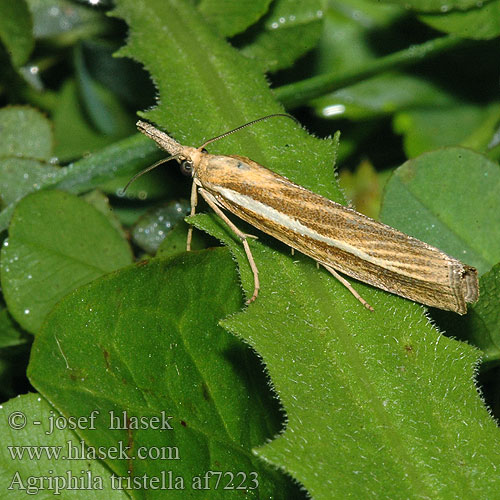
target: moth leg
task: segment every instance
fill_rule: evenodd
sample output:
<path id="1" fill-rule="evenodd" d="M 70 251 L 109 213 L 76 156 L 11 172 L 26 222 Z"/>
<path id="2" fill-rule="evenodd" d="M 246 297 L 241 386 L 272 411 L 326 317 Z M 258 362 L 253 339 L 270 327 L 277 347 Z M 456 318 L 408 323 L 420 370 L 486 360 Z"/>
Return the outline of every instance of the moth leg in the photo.
<path id="1" fill-rule="evenodd" d="M 193 180 L 192 184 L 191 195 L 191 207 L 190 216 L 194 216 L 196 212 L 197 200 L 197 187 L 195 182 Z M 193 226 L 189 225 L 187 237 L 186 247 L 186 251 L 190 251 L 191 250 L 191 246 L 193 231 Z"/>
<path id="2" fill-rule="evenodd" d="M 348 281 L 339 274 L 331 267 L 325 264 L 321 263 L 321 265 L 335 277 L 339 281 L 353 294 L 355 298 L 361 302 L 366 308 L 372 311 L 374 310 L 372 306 L 364 300 Z"/>
<path id="3" fill-rule="evenodd" d="M 252 297 L 246 301 L 247 305 L 254 301 L 257 297 L 260 289 L 259 272 L 255 262 L 247 240 L 248 236 L 255 238 L 255 236 L 244 233 L 238 229 L 224 213 L 218 205 L 212 195 L 211 195 L 200 187 L 199 192 L 208 204 L 214 211 L 242 241 L 243 246 L 252 271 L 254 280 L 254 289 Z"/>

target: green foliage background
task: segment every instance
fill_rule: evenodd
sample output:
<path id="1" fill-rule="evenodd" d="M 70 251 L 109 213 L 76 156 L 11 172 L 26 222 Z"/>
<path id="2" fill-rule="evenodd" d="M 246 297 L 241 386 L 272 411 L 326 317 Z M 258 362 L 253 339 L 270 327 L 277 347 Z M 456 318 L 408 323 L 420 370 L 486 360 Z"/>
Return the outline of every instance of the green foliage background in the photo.
<path id="1" fill-rule="evenodd" d="M 0 189 L 1 271 L 0 350 L 1 431 L 0 472 L 2 495 L 15 498 L 41 487 L 40 476 L 91 477 L 94 498 L 389 498 L 500 499 L 499 376 L 500 340 L 500 102 L 499 97 L 500 1 L 432 0 L 372 2 L 368 0 L 122 0 L 93 2 L 62 0 L 0 0 Z M 246 308 L 243 300 L 253 290 L 252 276 L 239 241 L 208 209 L 186 221 L 190 183 L 170 164 L 139 179 L 124 196 L 122 189 L 131 175 L 162 157 L 154 143 L 134 131 L 137 115 L 154 122 L 183 144 L 194 145 L 265 114 L 291 112 L 303 126 L 282 118 L 265 121 L 209 146 L 210 153 L 245 155 L 304 186 L 341 203 L 351 199 L 359 210 L 421 239 L 479 269 L 481 297 L 465 316 L 431 310 L 357 282 L 353 284 L 376 311 L 366 311 L 345 289 L 311 261 L 263 234 L 251 243 L 263 287 L 257 301 Z M 51 446 L 67 450 L 68 443 L 85 443 L 86 455 L 73 462 L 48 456 L 15 458 L 12 445 Z M 49 432 L 51 418 L 86 417 L 97 410 L 96 428 L 80 425 Z M 197 227 L 192 253 L 183 252 L 188 223 Z M 109 413 L 126 416 L 123 428 L 110 429 Z M 62 488 L 61 497 L 89 497 L 89 491 Z M 151 424 L 164 414 L 170 424 L 162 433 Z M 120 445 L 129 447 L 121 459 L 104 452 Z M 15 428 L 11 415 L 26 415 L 26 426 Z M 140 450 L 160 450 L 168 456 L 138 456 Z M 110 476 L 137 480 L 117 488 Z M 134 417 L 144 417 L 151 425 L 134 428 Z M 46 480 L 39 492 L 52 497 L 53 489 Z M 166 489 L 154 488 L 156 478 L 163 478 Z M 235 220 L 247 233 L 256 231 Z"/>

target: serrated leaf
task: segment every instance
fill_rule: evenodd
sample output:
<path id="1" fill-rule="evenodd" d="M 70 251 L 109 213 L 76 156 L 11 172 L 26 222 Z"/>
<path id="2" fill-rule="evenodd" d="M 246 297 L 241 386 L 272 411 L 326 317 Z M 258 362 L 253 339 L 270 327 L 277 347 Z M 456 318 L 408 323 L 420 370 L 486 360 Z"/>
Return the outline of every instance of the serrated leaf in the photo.
<path id="1" fill-rule="evenodd" d="M 475 2 L 471 9 L 463 11 L 454 11 L 443 14 L 431 14 L 419 16 L 421 20 L 435 29 L 451 34 L 455 34 L 464 38 L 479 40 L 497 38 L 500 34 L 500 0 L 491 0 L 484 2 Z"/>
<path id="2" fill-rule="evenodd" d="M 0 17 L 0 39 L 10 56 L 12 62 L 14 66 L 18 67 L 25 63 L 28 59 L 34 46 L 34 41 L 32 31 L 33 30 L 31 15 L 25 0 L 0 0 L 0 11 L 2 15 Z"/>
<path id="3" fill-rule="evenodd" d="M 1 279 L 4 296 L 10 312 L 23 328 L 32 333 L 37 333 L 43 320 L 55 303 L 75 288 L 113 270 L 131 263 L 131 250 L 120 235 L 110 224 L 104 215 L 83 201 L 72 195 L 57 191 L 42 191 L 25 197 L 16 207 L 9 229 L 9 236 L 2 249 L 1 260 Z"/>
<path id="4" fill-rule="evenodd" d="M 79 433 L 90 445 L 110 447 L 121 441 L 131 445 L 130 460 L 105 460 L 107 467 L 118 476 L 127 476 L 130 469 L 138 479 L 144 474 L 154 478 L 167 469 L 184 478 L 185 490 L 168 491 L 168 498 L 199 498 L 200 492 L 192 489 L 192 479 L 209 471 L 258 473 L 259 489 L 250 489 L 250 479 L 244 480 L 243 490 L 222 493 L 214 488 L 215 476 L 210 483 L 210 491 L 202 492 L 207 499 L 244 494 L 246 498 L 295 498 L 297 490 L 285 476 L 266 465 L 250 453 L 250 448 L 270 437 L 279 429 L 279 415 L 271 397 L 265 391 L 265 377 L 254 378 L 259 370 L 259 362 L 250 350 L 216 325 L 219 319 L 241 308 L 241 297 L 232 260 L 225 249 L 219 250 L 187 254 L 172 260 L 155 259 L 106 277 L 78 290 L 58 304 L 35 341 L 29 372 L 31 382 L 65 415 L 89 415 L 95 408 L 100 411 L 95 431 L 82 429 Z M 160 430 L 152 425 L 135 430 L 132 421 L 134 417 L 160 417 L 163 413 L 171 427 Z M 160 449 L 180 458 L 168 460 L 140 460 L 137 453 L 140 447 Z M 129 428 L 111 429 L 110 411 L 123 419 L 123 411 L 128 415 Z M 140 498 L 164 498 L 165 490 L 136 491 Z"/>
<path id="5" fill-rule="evenodd" d="M 286 469 L 317 498 L 345 498 L 345 491 L 358 498 L 438 496 L 445 492 L 451 498 L 479 492 L 485 499 L 497 490 L 492 477 L 500 459 L 495 444 L 500 436 L 477 394 L 472 377 L 478 354 L 473 348 L 439 336 L 423 316 L 420 306 L 361 284 L 354 285 L 377 312 L 371 314 L 325 272 L 316 270 L 313 261 L 297 256 L 294 264 L 287 249 L 260 234 L 260 241 L 250 243 L 260 272 L 261 288 L 258 300 L 245 312 L 223 322 L 224 326 L 250 343 L 265 360 L 274 385 L 288 413 L 287 431 L 258 453 L 276 466 Z M 214 115 L 219 121 L 219 132 L 238 124 L 238 111 L 248 113 L 259 101 L 267 102 L 267 89 L 249 63 L 240 61 L 233 51 L 221 45 L 201 26 L 185 4 L 174 2 L 133 2 L 121 0 L 117 11 L 131 26 L 130 43 L 124 53 L 144 62 L 159 87 L 161 103 L 169 103 L 149 115 L 183 143 L 196 144 L 213 134 L 205 131 Z M 246 134 L 235 135 L 210 150 L 247 155 L 326 196 L 341 199 L 338 193 L 328 188 L 327 177 L 312 177 L 318 171 L 323 172 L 320 154 L 309 164 L 310 155 L 297 155 L 293 161 L 266 126 L 250 143 Z M 253 291 L 253 279 L 240 243 L 217 218 L 197 215 L 191 222 L 228 244 L 238 260 L 243 287 L 247 293 Z M 279 132 L 301 154 L 306 142 L 284 123 Z M 161 60 L 153 50 L 162 39 L 167 57 Z M 202 108 L 208 121 L 201 126 L 192 118 L 199 116 Z M 262 106 L 259 115 L 271 112 L 277 108 Z M 292 168 L 300 162 L 303 176 Z M 233 122 L 227 121 L 231 103 Z M 477 446 L 485 451 L 477 457 Z M 312 141 L 311 151 L 319 151 Z M 384 462 L 383 471 L 375 464 Z M 210 56 L 202 51 L 206 46 Z"/>
<path id="6" fill-rule="evenodd" d="M 242 0 L 235 2 L 232 0 L 202 0 L 197 7 L 200 12 L 210 23 L 214 25 L 221 36 L 230 37 L 240 33 L 250 26 L 257 22 L 268 10 L 271 0 Z"/>
<path id="7" fill-rule="evenodd" d="M 51 156 L 53 144 L 52 130 L 50 122 L 42 113 L 35 109 L 25 106 L 12 106 L 0 110 L 0 156 L 5 157 L 21 157 L 42 160 L 49 160 Z"/>
<path id="8" fill-rule="evenodd" d="M 346 490 L 354 498 L 410 498 L 424 495 L 430 498 L 489 498 L 496 490 L 495 470 L 500 462 L 500 454 L 493 443 L 500 442 L 500 433 L 481 402 L 473 385 L 472 374 L 480 354 L 469 346 L 441 336 L 422 314 L 420 306 L 357 283 L 356 288 L 375 309 L 374 313 L 368 312 L 337 282 L 326 273 L 316 271 L 310 259 L 298 257 L 290 267 L 286 249 L 273 251 L 258 242 L 252 242 L 252 250 L 259 264 L 262 286 L 258 300 L 246 311 L 220 323 L 248 342 L 262 355 L 288 416 L 286 431 L 269 444 L 256 450 L 259 456 L 275 465 L 283 467 L 302 483 L 315 499 L 344 499 Z M 224 239 L 239 259 L 246 259 L 238 241 Z M 224 240 L 223 231 L 210 221 L 210 233 Z M 249 289 L 252 282 L 250 273 L 242 273 L 243 281 Z M 479 446 L 487 455 L 477 456 Z M 207 220 L 200 224 L 198 218 L 196 224 L 207 228 Z"/>
<path id="9" fill-rule="evenodd" d="M 36 394 L 26 394 L 0 405 L 0 432 L 3 444 L 0 450 L 0 481 L 4 489 L 3 498 L 17 498 L 28 495 L 35 495 L 41 498 L 49 498 L 58 495 L 79 499 L 102 498 L 116 500 L 129 498 L 125 491 L 112 488 L 109 471 L 99 460 L 90 460 L 85 458 L 66 460 L 62 456 L 68 456 L 70 447 L 80 451 L 80 439 L 72 430 L 54 428 L 54 421 L 65 421 L 43 398 Z M 43 476 L 52 479 L 51 484 L 48 479 L 42 481 Z M 61 458 L 55 458 L 58 452 Z"/>
<path id="10" fill-rule="evenodd" d="M 261 67 L 262 71 L 275 71 L 291 66 L 295 60 L 313 48 L 317 43 L 321 35 L 324 2 L 320 0 L 310 0 L 299 2 L 292 0 L 276 0 L 271 5 L 271 9 L 262 21 L 260 28 L 250 35 L 250 41 L 246 40 L 240 52 L 251 59 Z"/>
<path id="11" fill-rule="evenodd" d="M 145 117 L 167 128 L 170 134 L 183 144 L 194 145 L 203 143 L 206 139 L 267 114 L 283 111 L 273 98 L 265 78 L 257 67 L 216 36 L 185 2 L 155 0 L 134 2 L 130 0 L 119 0 L 115 14 L 129 22 L 131 28 L 128 45 L 119 52 L 142 62 L 151 74 L 161 95 L 168 96 L 168 103 L 144 113 Z M 274 124 L 269 121 L 231 136 L 210 146 L 211 153 L 239 154 L 250 157 L 306 186 L 317 185 L 320 192 L 335 199 L 343 199 L 332 179 L 335 145 L 333 141 L 315 139 L 285 118 L 276 118 Z M 159 53 L 155 48 L 161 45 L 163 50 Z"/>
<path id="12" fill-rule="evenodd" d="M 480 275 L 486 272 L 495 264 L 500 261 L 500 201 L 498 194 L 500 187 L 500 167 L 486 157 L 468 149 L 458 148 L 447 148 L 428 153 L 407 162 L 396 170 L 386 185 L 381 212 L 381 219 L 386 223 L 441 249 L 447 253 L 477 268 Z"/>

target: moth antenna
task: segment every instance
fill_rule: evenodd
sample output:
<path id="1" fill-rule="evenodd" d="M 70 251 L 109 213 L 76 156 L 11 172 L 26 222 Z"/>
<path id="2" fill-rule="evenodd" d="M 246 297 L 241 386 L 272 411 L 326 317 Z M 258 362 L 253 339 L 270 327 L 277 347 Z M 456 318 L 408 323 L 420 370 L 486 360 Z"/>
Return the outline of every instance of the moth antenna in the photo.
<path id="1" fill-rule="evenodd" d="M 197 149 L 202 150 L 206 146 L 211 143 L 228 136 L 244 128 L 268 119 L 272 117 L 286 117 L 295 121 L 300 125 L 300 122 L 296 118 L 291 115 L 284 113 L 276 113 L 267 115 L 251 121 L 244 124 L 229 131 L 208 140 Z"/>
<path id="2" fill-rule="evenodd" d="M 178 157 L 178 155 L 172 155 L 170 156 L 162 159 L 149 166 L 136 174 L 129 180 L 121 192 L 122 196 L 126 191 L 130 185 L 140 177 L 161 165 L 173 159 Z"/>

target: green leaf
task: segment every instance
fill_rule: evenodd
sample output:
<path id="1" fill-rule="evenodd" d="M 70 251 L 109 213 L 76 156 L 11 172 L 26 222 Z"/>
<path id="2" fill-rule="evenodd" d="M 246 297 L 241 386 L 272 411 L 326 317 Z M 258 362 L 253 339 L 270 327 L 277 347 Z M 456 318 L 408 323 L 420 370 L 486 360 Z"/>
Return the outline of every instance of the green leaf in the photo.
<path id="1" fill-rule="evenodd" d="M 158 257 L 169 257 L 177 255 L 186 251 L 187 235 L 189 226 L 186 222 L 182 221 L 175 225 L 172 229 L 166 236 L 158 248 L 156 255 Z M 192 250 L 199 250 L 211 247 L 218 246 L 217 240 L 204 232 L 198 231 L 194 231 L 192 236 L 191 247 Z"/>
<path id="2" fill-rule="evenodd" d="M 119 48 L 119 44 L 98 39 L 86 39 L 82 44 L 84 60 L 86 68 L 94 80 L 113 92 L 120 100 L 134 110 L 150 108 L 154 103 L 155 90 L 148 75 L 141 66 L 131 59 L 117 58 L 112 55 Z"/>
<path id="3" fill-rule="evenodd" d="M 339 75 L 351 72 L 362 71 L 367 65 L 380 58 L 382 49 L 379 44 L 374 44 L 372 39 L 390 37 L 392 48 L 407 44 L 408 40 L 402 36 L 399 26 L 405 11 L 394 5 L 383 5 L 364 0 L 350 0 L 346 2 L 331 2 L 325 16 L 324 29 L 319 45 L 314 67 L 316 73 L 325 74 L 334 72 Z M 346 86 L 313 100 L 312 104 L 320 116 L 334 119 L 340 117 L 361 120 L 379 115 L 391 114 L 402 109 L 425 106 L 449 105 L 457 101 L 440 86 L 427 79 L 394 71 L 383 73 L 379 71 L 377 75 L 354 84 Z"/>
<path id="4" fill-rule="evenodd" d="M 339 176 L 339 183 L 348 198 L 357 211 L 372 218 L 377 219 L 379 213 L 383 186 L 391 172 L 387 171 L 378 173 L 372 164 L 367 161 L 365 161 L 358 165 L 354 173 L 347 169 L 341 170 Z"/>
<path id="5" fill-rule="evenodd" d="M 77 87 L 75 81 L 70 79 L 65 82 L 59 92 L 57 104 L 53 114 L 54 128 L 54 132 L 56 140 L 55 154 L 61 162 L 65 162 L 97 150 L 109 144 L 115 142 L 115 138 L 98 133 L 87 120 L 79 98 Z"/>
<path id="6" fill-rule="evenodd" d="M 498 264 L 480 278 L 480 300 L 477 304 L 473 305 L 467 317 L 467 328 L 471 333 L 467 339 L 482 350 L 484 354 L 483 362 L 500 361 L 500 311 L 498 305 L 500 302 L 500 264 Z"/>
<path id="7" fill-rule="evenodd" d="M 75 288 L 96 278 L 130 263 L 131 259 L 130 248 L 120 235 L 110 224 L 105 216 L 83 201 L 69 194 L 56 191 L 43 191 L 24 198 L 16 207 L 9 228 L 9 237 L 4 243 L 1 256 L 1 280 L 6 302 L 10 312 L 23 328 L 32 333 L 37 333 L 43 320 L 54 304 Z"/>
<path id="8" fill-rule="evenodd" d="M 0 39 L 10 56 L 12 62 L 14 66 L 18 67 L 26 63 L 34 47 L 34 41 L 32 31 L 33 29 L 31 16 L 25 0 L 0 0 Z"/>
<path id="9" fill-rule="evenodd" d="M 46 183 L 50 183 L 62 171 L 57 167 L 44 163 L 38 160 L 47 160 L 51 157 L 52 151 L 53 137 L 51 125 L 45 116 L 35 109 L 22 106 L 14 106 L 0 110 L 0 195 L 2 208 L 14 206 L 17 201 L 27 194 L 37 190 Z"/>
<path id="10" fill-rule="evenodd" d="M 108 20 L 98 11 L 94 8 L 89 7 L 70 0 L 27 0 L 33 19 L 33 31 L 35 38 L 40 39 L 52 38 L 61 40 L 65 37 L 65 43 L 69 45 L 78 39 L 98 33 L 108 24 Z"/>
<path id="11" fill-rule="evenodd" d="M 261 26 L 247 37 L 243 37 L 244 42 L 241 53 L 251 59 L 261 67 L 262 71 L 275 71 L 291 66 L 295 60 L 315 47 L 321 35 L 324 2 L 320 0 L 310 0 L 298 2 L 291 0 L 276 0 L 271 5 L 271 9 L 260 24 Z"/>
<path id="12" fill-rule="evenodd" d="M 422 12 L 447 12 L 453 10 L 464 10 L 477 7 L 477 0 L 399 0 L 383 0 L 381 2 L 399 5 L 404 8 Z"/>
<path id="13" fill-rule="evenodd" d="M 422 308 L 416 304 L 357 283 L 356 288 L 375 309 L 375 313 L 365 310 L 345 288 L 325 272 L 316 271 L 311 259 L 296 256 L 292 266 L 285 250 L 275 251 L 258 242 L 252 242 L 251 246 L 260 270 L 262 286 L 259 298 L 244 312 L 220 323 L 251 344 L 263 358 L 288 418 L 286 431 L 269 444 L 256 450 L 259 456 L 277 466 L 283 467 L 304 485 L 312 497 L 322 499 L 344 499 L 347 490 L 353 498 L 411 498 L 424 495 L 430 498 L 488 498 L 495 495 L 497 484 L 495 472 L 500 463 L 500 434 L 478 396 L 473 384 L 473 373 L 479 358 L 479 352 L 467 345 L 441 336 L 422 314 Z M 205 227 L 210 223 L 210 233 L 224 239 L 223 229 L 215 222 L 197 219 L 195 224 Z M 241 246 L 235 238 L 226 242 L 239 259 L 245 259 Z M 243 273 L 242 278 L 248 289 L 252 283 L 250 273 Z M 478 455 L 477 448 L 484 450 L 484 454 Z"/>
<path id="14" fill-rule="evenodd" d="M 44 183 L 49 181 L 56 176 L 61 168 L 50 165 L 44 164 L 38 161 L 24 158 L 6 158 L 0 160 L 0 194 L 2 207 L 14 204 L 28 193 L 35 191 Z"/>
<path id="15" fill-rule="evenodd" d="M 421 20 L 436 29 L 448 33 L 471 39 L 491 39 L 500 36 L 500 0 L 491 0 L 484 2 L 474 2 L 470 9 L 465 11 L 454 11 L 443 14 L 432 14 L 419 16 Z"/>
<path id="16" fill-rule="evenodd" d="M 105 194 L 98 190 L 94 190 L 89 192 L 82 196 L 82 199 L 86 201 L 89 204 L 93 206 L 100 212 L 105 215 L 108 220 L 111 224 L 121 235 L 124 240 L 127 240 L 127 235 L 124 229 L 121 224 L 119 219 L 114 211 L 113 207 L 111 206 L 109 198 Z"/>
<path id="17" fill-rule="evenodd" d="M 495 471 L 500 464 L 497 443 L 500 437 L 473 384 L 473 373 L 478 360 L 478 352 L 466 345 L 441 337 L 422 314 L 422 308 L 403 299 L 360 284 L 355 285 L 366 300 L 375 307 L 375 314 L 364 309 L 349 292 L 310 260 L 297 255 L 291 260 L 289 250 L 259 233 L 260 241 L 250 243 L 261 277 L 260 298 L 245 311 L 226 320 L 222 324 L 254 347 L 265 361 L 274 386 L 288 416 L 286 432 L 258 451 L 263 458 L 293 475 L 316 498 L 345 498 L 345 490 L 354 498 L 439 496 L 445 491 L 450 497 L 489 496 L 496 492 Z M 184 144 L 199 144 L 206 138 L 280 108 L 271 103 L 268 89 L 256 68 L 212 35 L 185 3 L 172 0 L 165 2 L 120 0 L 117 12 L 130 26 L 129 45 L 120 52 L 143 62 L 158 86 L 163 106 L 146 114 Z M 211 147 L 211 151 L 243 154 L 332 199 L 342 200 L 325 165 L 332 157 L 331 145 L 305 136 L 287 123 L 269 124 L 233 135 Z M 198 216 L 189 221 L 226 243 L 238 260 L 242 284 L 247 294 L 253 290 L 253 278 L 240 243 L 214 216 Z M 161 59 L 155 49 L 161 42 L 164 49 Z M 291 149 L 281 146 L 284 136 Z M 205 282 L 202 272 L 195 283 Z M 255 231 L 239 223 L 244 231 Z"/>
<path id="18" fill-rule="evenodd" d="M 381 212 L 381 218 L 384 222 L 434 246 L 459 259 L 477 268 L 480 274 L 487 272 L 500 260 L 500 199 L 498 195 L 500 188 L 500 166 L 484 156 L 470 150 L 461 148 L 446 148 L 428 153 L 407 162 L 397 169 L 386 185 Z"/>
<path id="19" fill-rule="evenodd" d="M 112 136 L 119 138 L 127 135 L 135 130 L 134 123 L 134 118 L 126 111 L 116 95 L 105 87 L 94 80 L 87 67 L 81 44 L 75 47 L 74 56 L 78 89 L 85 111 L 96 130 L 105 135 Z"/>
<path id="20" fill-rule="evenodd" d="M 2 309 L 0 312 L 0 349 L 16 346 L 24 344 L 28 341 L 28 337 L 16 324 L 12 319 L 7 309 Z"/>
<path id="21" fill-rule="evenodd" d="M 78 194 L 87 192 L 100 186 L 105 182 L 115 178 L 117 171 L 131 175 L 133 171 L 151 164 L 158 159 L 158 150 L 152 142 L 140 134 L 136 134 L 131 137 L 115 143 L 95 154 L 84 158 L 58 171 L 52 176 L 46 177 L 40 185 L 39 189 L 55 188 Z M 16 204 L 12 203 L 0 212 L 0 231 L 6 230 Z"/>
<path id="22" fill-rule="evenodd" d="M 41 113 L 35 109 L 25 106 L 14 106 L 0 109 L 0 157 L 21 157 L 42 160 L 49 160 L 52 153 L 53 141 L 51 125 L 48 119 Z"/>
<path id="23" fill-rule="evenodd" d="M 155 207 L 142 216 L 136 223 L 132 229 L 131 233 L 133 241 L 136 244 L 149 254 L 154 255 L 165 238 L 173 229 L 175 225 L 183 220 L 190 210 L 190 203 L 186 200 L 174 201 Z M 185 250 L 185 234 L 184 237 L 184 246 L 183 250 Z"/>
<path id="24" fill-rule="evenodd" d="M 192 479 L 209 471 L 258 473 L 259 490 L 246 489 L 240 492 L 247 498 L 296 498 L 298 489 L 281 473 L 265 464 L 251 453 L 251 447 L 271 437 L 280 429 L 280 414 L 260 372 L 259 361 L 252 351 L 218 326 L 219 319 L 241 308 L 241 297 L 232 260 L 225 249 L 218 250 L 186 254 L 172 260 L 154 259 L 96 281 L 76 291 L 56 306 L 35 342 L 29 370 L 30 381 L 64 414 L 83 416 L 96 409 L 100 411 L 95 430 L 82 429 L 79 433 L 88 444 L 108 448 L 120 442 L 129 443 L 136 458 L 125 460 L 105 460 L 106 466 L 117 475 L 127 476 L 130 469 L 138 479 L 144 474 L 154 478 L 167 469 L 184 478 L 185 490 L 167 492 L 169 498 L 199 498 L 200 493 L 192 489 Z M 134 417 L 149 419 L 163 414 L 171 427 L 162 431 L 152 425 L 137 430 L 132 423 Z M 140 460 L 137 456 L 140 447 L 159 449 L 179 458 L 174 460 Z M 110 429 L 110 411 L 121 418 L 126 411 L 129 424 L 121 429 Z M 226 492 L 203 492 L 206 498 L 226 498 Z M 146 497 L 164 498 L 166 492 L 150 490 Z M 215 489 L 215 478 L 211 478 L 211 490 Z M 204 279 L 194 284 L 200 272 Z M 243 486 L 251 485 L 248 478 Z"/>
<path id="25" fill-rule="evenodd" d="M 455 99 L 437 86 L 426 80 L 415 76 L 395 73 L 390 73 L 367 79 L 364 81 L 338 90 L 316 99 L 312 103 L 319 115 L 328 118 L 347 118 L 355 120 L 362 120 L 382 115 L 392 114 L 404 110 L 411 110 L 402 116 L 413 116 L 412 112 L 416 107 L 415 115 L 419 117 L 419 107 L 430 108 L 432 112 L 436 106 L 444 106 L 455 103 Z M 415 135 L 420 129 L 425 135 L 427 128 L 418 129 L 419 122 L 413 126 L 408 126 L 411 131 L 415 130 Z M 444 112 L 440 108 L 438 117 Z M 436 134 L 429 134 L 434 139 Z"/>
<path id="26" fill-rule="evenodd" d="M 407 110 L 396 115 L 394 121 L 394 129 L 403 135 L 405 151 L 408 157 L 414 157 L 427 151 L 445 146 L 462 145 L 472 147 L 479 150 L 486 150 L 492 140 L 500 121 L 500 107 L 498 103 L 494 103 L 487 107 L 464 103 L 463 102 L 448 106 L 425 107 Z M 454 126 L 460 122 L 460 127 Z"/>
<path id="27" fill-rule="evenodd" d="M 130 498 L 125 492 L 112 488 L 109 471 L 99 460 L 90 460 L 85 458 L 68 460 L 48 457 L 50 453 L 68 456 L 69 447 L 80 451 L 81 441 L 77 434 L 70 430 L 53 428 L 54 421 L 69 423 L 37 394 L 25 394 L 3 404 L 0 408 L 0 429 L 3 445 L 0 451 L 0 481 L 4 489 L 3 497 L 8 499 L 29 495 L 35 495 L 41 498 L 48 498 L 59 494 L 62 499 L 70 496 L 75 499 L 104 498 L 113 500 Z M 52 488 L 48 479 L 43 482 L 42 477 L 52 478 Z M 18 458 L 22 453 L 24 458 Z"/>
<path id="28" fill-rule="evenodd" d="M 198 4 L 198 9 L 209 22 L 214 25 L 221 36 L 230 37 L 240 33 L 250 26 L 258 21 L 268 10 L 271 0 L 239 0 L 237 3 L 232 0 L 203 0 Z"/>
<path id="29" fill-rule="evenodd" d="M 345 0 L 328 2 L 323 21 L 323 32 L 319 41 L 313 64 L 316 73 L 343 72 L 357 68 L 380 54 L 380 48 L 371 43 L 370 36 L 375 36 L 387 31 L 391 31 L 391 39 L 397 43 L 398 34 L 393 25 L 397 26 L 397 22 L 404 13 L 402 9 L 394 5 L 375 4 L 369 0 Z"/>
<path id="30" fill-rule="evenodd" d="M 209 138 L 264 115 L 283 111 L 282 107 L 276 103 L 263 75 L 255 65 L 214 35 L 210 29 L 185 2 L 152 0 L 146 1 L 119 0 L 115 14 L 127 20 L 131 30 L 127 46 L 120 50 L 120 54 L 129 56 L 142 63 L 150 73 L 161 95 L 168 96 L 168 103 L 142 114 L 147 118 L 167 128 L 170 134 L 183 144 L 199 145 Z M 333 161 L 336 147 L 333 141 L 313 138 L 287 118 L 274 118 L 274 123 L 270 120 L 230 136 L 209 147 L 212 153 L 239 154 L 253 159 L 307 187 L 318 186 L 319 192 L 334 199 L 343 199 L 333 180 Z M 161 53 L 155 48 L 162 45 Z"/>

